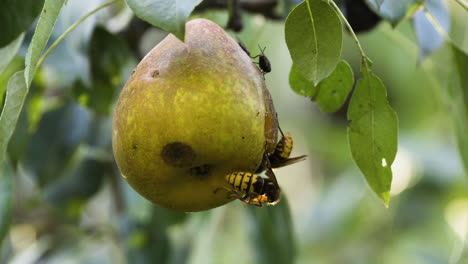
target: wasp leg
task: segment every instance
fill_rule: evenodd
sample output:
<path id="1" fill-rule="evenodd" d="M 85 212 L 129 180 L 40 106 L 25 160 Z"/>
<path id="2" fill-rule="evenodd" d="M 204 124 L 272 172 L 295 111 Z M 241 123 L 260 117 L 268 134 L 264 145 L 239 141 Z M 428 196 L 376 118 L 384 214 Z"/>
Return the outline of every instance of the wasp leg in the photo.
<path id="1" fill-rule="evenodd" d="M 217 188 L 212 192 L 215 194 L 219 191 L 219 190 L 224 189 L 230 192 L 234 191 L 225 187 L 219 187 Z"/>
<path id="2" fill-rule="evenodd" d="M 257 200 L 251 201 L 251 198 L 249 198 L 249 200 L 248 204 L 253 205 L 257 207 L 263 207 L 263 203 Z"/>
<path id="3" fill-rule="evenodd" d="M 249 203 L 245 202 L 245 204 L 253 205 L 254 206 L 259 207 L 263 207 L 263 204 L 259 202 L 255 202 Z"/>
<path id="4" fill-rule="evenodd" d="M 278 123 L 278 128 L 282 136 L 282 138 L 284 138 L 284 134 L 283 131 L 282 131 L 280 126 L 279 125 Z M 277 113 L 277 117 L 278 119 L 278 115 Z"/>
<path id="5" fill-rule="evenodd" d="M 233 198 L 234 197 L 240 200 L 242 200 L 242 196 L 241 193 L 240 193 L 236 190 L 232 190 L 230 196 L 230 198 Z"/>
<path id="6" fill-rule="evenodd" d="M 236 190 L 235 190 L 231 193 L 231 197 L 235 197 L 239 199 L 240 201 L 244 203 L 244 207 L 248 205 L 256 205 L 251 202 L 252 197 L 251 197 L 253 193 L 249 194 L 248 197 L 244 196 L 243 196 Z M 246 199 L 249 198 L 249 199 L 247 202 Z"/>
<path id="7" fill-rule="evenodd" d="M 237 191 L 233 191 L 232 196 L 237 198 L 242 202 L 244 203 L 244 206 L 251 205 L 257 206 L 258 207 L 262 207 L 262 203 L 259 201 L 251 200 L 254 198 L 258 197 L 259 195 L 258 193 L 252 192 L 243 196 Z"/>
<path id="8" fill-rule="evenodd" d="M 245 204 L 243 206 L 252 205 L 259 207 L 263 207 L 263 203 L 257 199 L 258 200 L 253 199 L 261 195 L 257 194 L 259 193 L 252 192 L 248 194 L 243 196 L 240 192 L 236 190 L 232 190 L 225 187 L 218 187 L 212 192 L 216 194 L 218 190 L 224 189 L 228 191 L 228 198 L 236 198 Z"/>
<path id="9" fill-rule="evenodd" d="M 213 192 L 214 194 L 218 193 L 216 192 L 222 189 L 226 189 L 224 190 L 228 191 L 228 195 L 227 198 L 229 199 L 234 197 L 235 198 L 241 199 L 241 195 L 239 194 L 237 190 L 232 190 L 225 187 L 220 187 L 216 188 Z"/>
<path id="10" fill-rule="evenodd" d="M 257 198 L 261 195 L 255 192 L 251 192 L 248 196 L 249 196 L 248 202 L 245 203 L 259 207 L 262 207 L 263 205 L 263 203 Z"/>
<path id="11" fill-rule="evenodd" d="M 239 200 L 244 203 L 244 206 L 249 205 L 258 206 L 256 207 L 261 207 L 263 206 L 261 202 L 257 201 L 252 201 L 252 200 L 250 197 L 248 201 L 247 201 L 240 199 Z"/>
<path id="12" fill-rule="evenodd" d="M 240 192 L 236 190 L 232 190 L 225 188 L 225 189 L 229 191 L 228 199 L 229 198 L 236 198 L 245 203 L 248 203 L 244 201 L 246 200 L 244 199 L 246 199 Z"/>

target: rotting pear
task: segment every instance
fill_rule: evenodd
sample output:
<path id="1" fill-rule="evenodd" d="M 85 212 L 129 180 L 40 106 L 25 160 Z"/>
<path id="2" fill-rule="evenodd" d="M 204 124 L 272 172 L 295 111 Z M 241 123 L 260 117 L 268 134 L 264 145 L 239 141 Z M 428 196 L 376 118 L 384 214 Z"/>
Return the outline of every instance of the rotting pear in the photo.
<path id="1" fill-rule="evenodd" d="M 259 167 L 265 152 L 269 154 L 273 152 L 277 141 L 278 125 L 276 114 L 262 74 L 258 68 L 236 42 L 218 25 L 206 19 L 193 19 L 186 24 L 185 43 L 170 34 L 146 55 L 133 72 L 122 91 L 116 106 L 113 118 L 112 140 L 115 159 L 122 175 L 131 186 L 141 195 L 157 205 L 177 211 L 186 212 L 202 211 L 223 205 L 235 199 L 223 191 L 213 192 L 219 187 L 230 187 L 225 180 L 225 175 L 237 171 L 246 171 L 255 172 Z"/>

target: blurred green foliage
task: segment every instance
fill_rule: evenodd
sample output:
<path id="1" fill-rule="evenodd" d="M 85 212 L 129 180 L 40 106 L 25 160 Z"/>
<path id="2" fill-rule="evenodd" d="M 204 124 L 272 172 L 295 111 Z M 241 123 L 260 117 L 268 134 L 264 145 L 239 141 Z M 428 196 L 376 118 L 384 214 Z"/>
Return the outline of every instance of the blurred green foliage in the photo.
<path id="1" fill-rule="evenodd" d="M 89 52 L 91 76 L 92 83 L 90 88 L 86 87 L 82 82 L 77 81 L 73 88 L 76 95 L 81 103 L 98 113 L 108 115 L 110 111 L 111 104 L 116 96 L 115 89 L 125 80 L 122 80 L 122 69 L 129 57 L 129 51 L 125 41 L 119 37 L 98 26 L 94 30 L 92 34 L 89 46 Z"/>
<path id="2" fill-rule="evenodd" d="M 393 166 L 392 201 L 389 208 L 385 208 L 363 179 L 352 160 L 346 136 L 346 111 L 326 114 L 308 98 L 298 96 L 289 86 L 288 76 L 292 64 L 285 41 L 283 21 L 266 20 L 263 16 L 243 13 L 245 29 L 238 36 L 254 52 L 258 43 L 268 47 L 266 53 L 274 69 L 265 77 L 284 131 L 291 131 L 295 139 L 294 155 L 308 154 L 306 161 L 275 171 L 285 196 L 277 206 L 264 208 L 245 207 L 239 201 L 205 212 L 185 214 L 172 212 L 149 203 L 131 189 L 120 175 L 113 161 L 111 146 L 111 113 L 119 92 L 135 65 L 166 33 L 138 22 L 126 8 L 99 13 L 76 29 L 45 61 L 35 76 L 8 149 L 8 157 L 0 183 L 0 238 L 5 235 L 0 252 L 0 263 L 234 263 L 311 263 L 350 264 L 381 263 L 386 264 L 413 263 L 417 264 L 468 263 L 468 252 L 465 248 L 468 226 L 468 208 L 467 185 L 457 147 L 450 109 L 450 100 L 445 93 L 452 85 L 456 71 L 465 69 L 451 61 L 452 45 L 444 45 L 422 61 L 412 21 L 406 20 L 394 28 L 384 20 L 374 30 L 359 36 L 365 51 L 373 62 L 373 70 L 384 82 L 388 90 L 390 103 L 398 113 L 400 121 L 399 150 Z M 71 23 L 102 3 L 102 1 L 68 1 L 51 36 L 54 41 Z M 450 1 L 451 35 L 461 52 L 468 51 L 468 15 Z M 3 99 L 9 77 L 24 67 L 23 61 L 32 32 L 26 34 L 20 52 L 0 76 L 0 91 Z M 360 57 L 351 38 L 345 34 L 342 57 L 350 63 L 355 75 L 359 77 Z M 208 10 L 194 15 L 210 18 L 221 25 L 227 25 L 227 11 Z M 128 32 L 143 32 L 137 38 Z"/>
<path id="3" fill-rule="evenodd" d="M 2 26 L 2 33 L 0 36 L 0 48 L 5 46 L 20 36 L 23 32 L 27 30 L 41 10 L 44 4 L 44 0 L 1 0 L 2 8 L 0 8 L 0 23 Z"/>

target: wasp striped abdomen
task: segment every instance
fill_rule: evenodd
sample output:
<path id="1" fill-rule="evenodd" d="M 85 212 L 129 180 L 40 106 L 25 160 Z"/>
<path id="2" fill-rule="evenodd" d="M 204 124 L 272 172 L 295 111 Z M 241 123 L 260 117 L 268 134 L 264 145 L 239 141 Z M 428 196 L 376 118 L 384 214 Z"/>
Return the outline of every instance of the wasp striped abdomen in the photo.
<path id="1" fill-rule="evenodd" d="M 226 175 L 226 181 L 236 190 L 243 194 L 247 194 L 253 192 L 260 191 L 261 187 L 263 186 L 264 180 L 263 178 L 256 174 L 251 173 L 247 172 L 235 172 L 230 174 Z"/>
<path id="2" fill-rule="evenodd" d="M 226 181 L 233 187 L 232 194 L 244 203 L 262 207 L 263 202 L 269 205 L 273 205 L 277 203 L 280 199 L 280 191 L 279 187 L 274 184 L 270 179 L 265 179 L 258 175 L 253 173 L 245 172 L 236 172 L 226 175 Z"/>
<path id="3" fill-rule="evenodd" d="M 277 144 L 274 152 L 272 158 L 281 159 L 287 159 L 289 158 L 293 148 L 293 140 L 291 135 L 288 131 L 281 139 Z"/>
<path id="4" fill-rule="evenodd" d="M 274 153 L 269 157 L 270 163 L 272 168 L 278 168 L 293 164 L 294 163 L 304 160 L 306 156 L 304 155 L 296 157 L 290 158 L 289 158 L 291 154 L 293 147 L 293 141 L 292 137 L 290 133 L 287 133 L 282 136 L 281 140 L 277 143 Z"/>

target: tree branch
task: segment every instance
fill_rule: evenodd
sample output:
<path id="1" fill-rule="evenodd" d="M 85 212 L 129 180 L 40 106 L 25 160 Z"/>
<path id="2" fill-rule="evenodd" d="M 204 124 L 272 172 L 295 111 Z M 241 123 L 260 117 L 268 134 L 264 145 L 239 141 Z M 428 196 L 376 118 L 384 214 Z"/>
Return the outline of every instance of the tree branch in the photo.
<path id="1" fill-rule="evenodd" d="M 263 15 L 265 17 L 274 20 L 284 20 L 286 17 L 276 14 L 275 10 L 279 0 L 236 0 L 239 5 L 241 10 Z M 228 1 L 224 0 L 204 0 L 200 5 L 196 7 L 195 12 L 200 12 L 209 9 L 225 9 L 229 7 Z"/>

